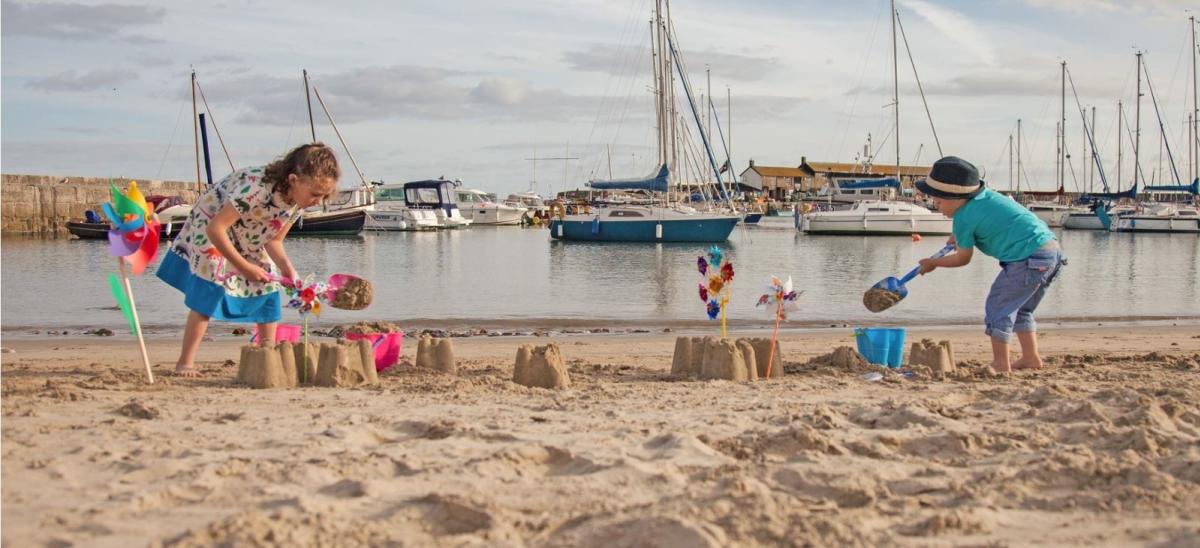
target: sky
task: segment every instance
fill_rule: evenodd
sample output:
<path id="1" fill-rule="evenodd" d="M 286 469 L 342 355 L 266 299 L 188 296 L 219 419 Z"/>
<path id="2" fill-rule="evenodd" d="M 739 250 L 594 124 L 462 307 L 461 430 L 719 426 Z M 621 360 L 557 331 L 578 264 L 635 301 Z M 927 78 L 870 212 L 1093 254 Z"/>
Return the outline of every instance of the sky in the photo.
<path id="1" fill-rule="evenodd" d="M 312 100 L 317 138 L 335 147 L 343 164 L 342 187 L 368 181 L 398 182 L 441 177 L 462 179 L 467 187 L 504 194 L 532 189 L 544 194 L 580 187 L 590 178 L 639 176 L 652 171 L 656 160 L 649 35 L 654 0 L 484 0 L 313 2 L 255 0 L 204 2 L 47 2 L 3 0 L 0 9 L 0 169 L 5 173 L 196 180 L 190 73 L 195 69 L 202 94 L 196 101 L 215 123 L 221 139 L 209 128 L 214 177 L 236 168 L 262 164 L 311 139 L 302 76 L 304 68 L 346 144 L 344 148 L 315 95 Z M 1109 184 L 1117 186 L 1117 101 L 1133 126 L 1137 51 L 1141 49 L 1180 177 L 1189 173 L 1187 117 L 1192 107 L 1191 15 L 1200 5 L 1177 0 L 897 0 L 897 8 L 914 64 L 899 46 L 900 159 L 902 163 L 928 165 L 942 155 L 958 155 L 978 165 L 993 188 L 1012 185 L 1008 143 L 1021 119 L 1022 187 L 1054 189 L 1056 125 L 1060 115 L 1060 62 L 1066 61 L 1075 92 L 1067 88 L 1067 190 L 1100 189 L 1099 176 L 1089 166 L 1078 105 L 1096 109 L 1095 139 Z M 712 131 L 718 150 L 728 143 L 738 173 L 749 164 L 792 166 L 808 161 L 856 162 L 870 137 L 876 164 L 895 163 L 889 4 L 886 0 L 809 1 L 805 0 L 674 0 L 669 7 L 694 97 L 712 96 Z M 1146 180 L 1171 176 L 1149 91 L 1143 90 L 1140 164 Z M 1132 137 L 1123 139 L 1122 188 L 1128 187 L 1133 166 Z M 914 65 L 928 105 L 928 118 L 913 73 Z"/>

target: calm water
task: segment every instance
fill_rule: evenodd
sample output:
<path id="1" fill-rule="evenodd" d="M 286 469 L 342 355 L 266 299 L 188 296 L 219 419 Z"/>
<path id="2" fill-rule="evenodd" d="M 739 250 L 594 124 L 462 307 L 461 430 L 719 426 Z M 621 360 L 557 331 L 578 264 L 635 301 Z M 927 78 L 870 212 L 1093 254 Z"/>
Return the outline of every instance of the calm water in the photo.
<path id="1" fill-rule="evenodd" d="M 591 320 L 652 325 L 705 319 L 696 288 L 700 280 L 694 261 L 707 247 L 693 244 L 597 244 L 552 242 L 545 230 L 510 227 L 477 227 L 464 230 L 432 233 L 371 233 L 355 238 L 294 238 L 287 241 L 287 250 L 301 273 L 355 272 L 375 282 L 376 302 L 362 313 L 327 309 L 320 324 L 370 319 L 405 321 L 408 326 L 430 320 L 485 324 L 524 323 L 549 326 Z M 861 306 L 861 293 L 886 275 L 900 275 L 942 246 L 941 237 L 914 243 L 907 238 L 803 236 L 791 228 L 791 218 L 764 219 L 766 226 L 738 229 L 723 247 L 736 266 L 730 321 L 767 323 L 770 314 L 753 306 L 772 274 L 793 277 L 796 287 L 806 291 L 794 319 L 803 325 L 838 323 L 981 323 L 983 300 L 999 265 L 981 254 L 966 268 L 941 270 L 910 283 L 910 296 L 894 309 L 875 316 Z M 1058 232 L 1070 263 L 1039 309 L 1039 319 L 1200 317 L 1200 237 L 1194 235 L 1118 234 L 1084 231 Z M 2 250 L 2 310 L 4 331 L 56 327 L 121 327 L 123 321 L 108 290 L 105 276 L 116 268 L 104 241 L 4 238 Z M 148 328 L 180 327 L 186 314 L 181 295 L 148 272 L 133 282 L 139 313 Z M 293 311 L 284 310 L 284 321 L 294 320 Z"/>

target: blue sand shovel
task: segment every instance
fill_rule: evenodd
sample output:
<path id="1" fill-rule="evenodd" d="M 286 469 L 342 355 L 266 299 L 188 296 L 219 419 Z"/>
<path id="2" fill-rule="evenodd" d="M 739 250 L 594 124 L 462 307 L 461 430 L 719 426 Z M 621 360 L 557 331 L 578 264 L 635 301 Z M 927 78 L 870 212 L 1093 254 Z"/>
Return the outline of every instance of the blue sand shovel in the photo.
<path id="1" fill-rule="evenodd" d="M 907 296 L 906 284 L 919 274 L 920 265 L 910 271 L 901 278 L 897 278 L 893 276 L 885 278 L 870 288 L 864 296 L 864 303 L 871 312 L 880 312 L 889 308 Z M 944 256 L 955 249 L 954 245 L 948 244 L 929 258 L 936 259 Z"/>

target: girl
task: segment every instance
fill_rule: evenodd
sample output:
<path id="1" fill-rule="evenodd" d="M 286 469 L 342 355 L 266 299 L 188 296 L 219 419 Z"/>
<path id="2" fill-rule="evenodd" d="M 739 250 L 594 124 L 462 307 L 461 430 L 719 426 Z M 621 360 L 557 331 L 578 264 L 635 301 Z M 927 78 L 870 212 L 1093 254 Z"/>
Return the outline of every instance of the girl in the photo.
<path id="1" fill-rule="evenodd" d="M 197 376 L 194 361 L 200 343 L 206 332 L 210 318 L 239 323 L 256 323 L 259 330 L 259 345 L 274 345 L 276 325 L 281 317 L 281 303 L 278 284 L 270 281 L 269 274 L 277 274 L 286 279 L 297 279 L 297 274 L 283 247 L 283 240 L 302 209 L 316 205 L 335 191 L 340 171 L 334 152 L 320 142 L 298 147 L 265 167 L 237 170 L 210 188 L 202 195 L 157 271 L 157 276 L 183 293 L 189 310 L 176 371 L 181 376 Z"/>

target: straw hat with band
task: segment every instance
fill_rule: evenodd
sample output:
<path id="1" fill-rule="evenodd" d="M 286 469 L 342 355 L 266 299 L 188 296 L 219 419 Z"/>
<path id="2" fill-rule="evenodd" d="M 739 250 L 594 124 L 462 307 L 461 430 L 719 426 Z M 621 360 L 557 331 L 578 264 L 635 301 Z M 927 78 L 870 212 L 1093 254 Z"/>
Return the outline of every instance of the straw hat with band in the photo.
<path id="1" fill-rule="evenodd" d="M 979 176 L 977 168 L 970 163 L 960 158 L 952 156 L 947 156 L 934 163 L 928 176 L 916 183 L 916 188 L 921 192 L 927 195 L 943 199 L 971 199 L 983 191 L 986 183 Z"/>

